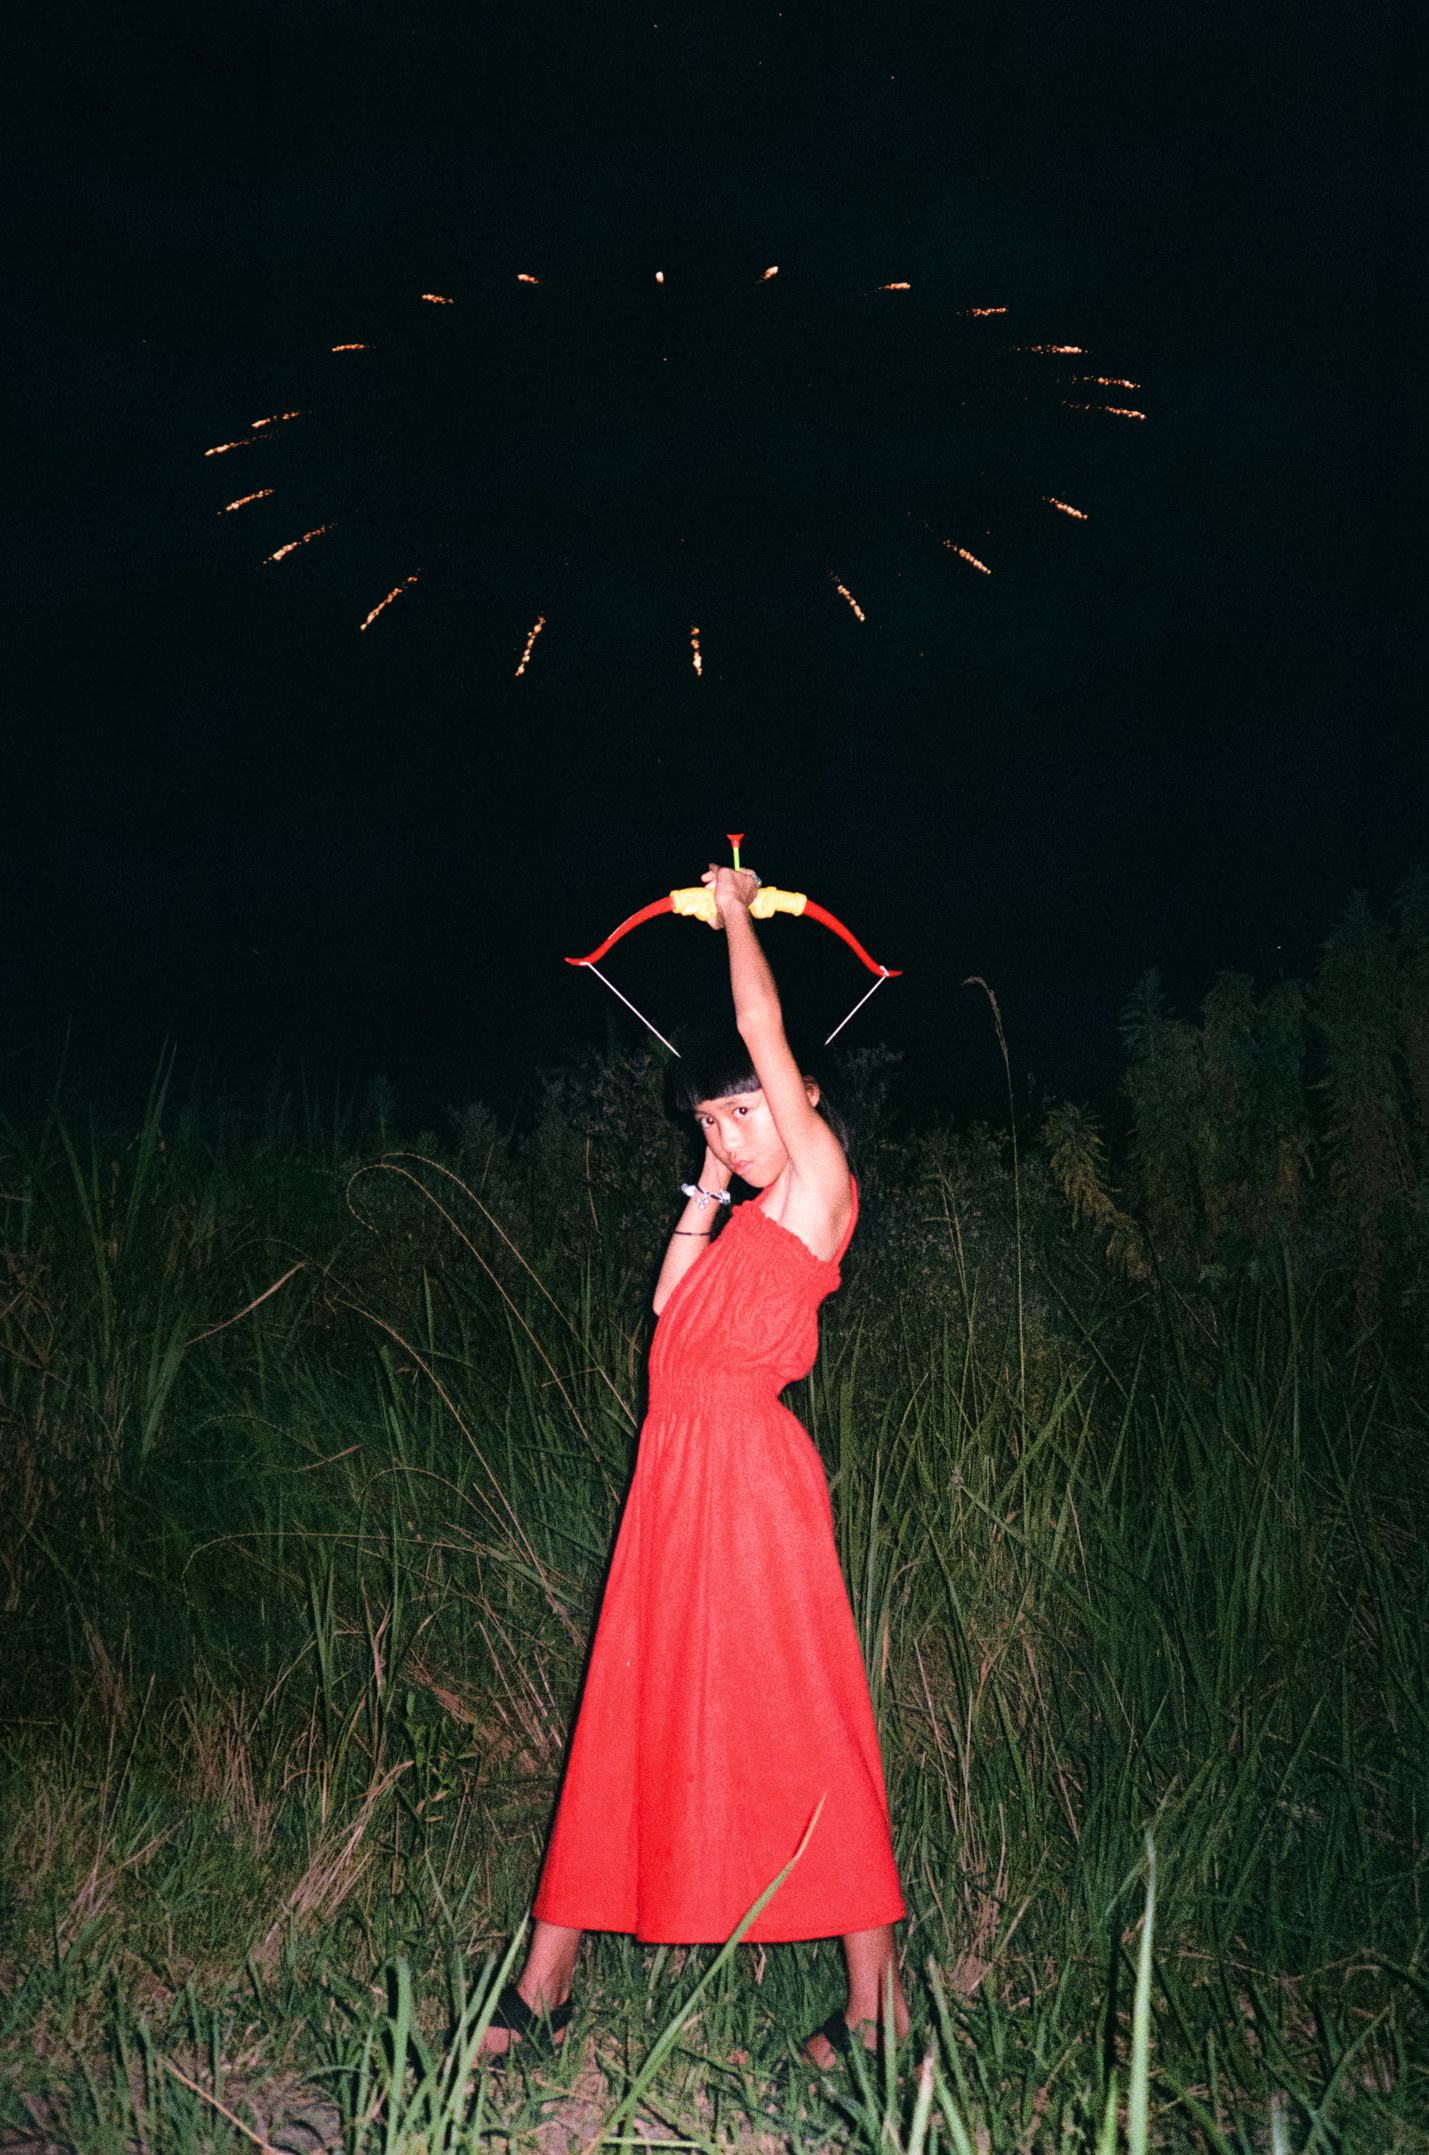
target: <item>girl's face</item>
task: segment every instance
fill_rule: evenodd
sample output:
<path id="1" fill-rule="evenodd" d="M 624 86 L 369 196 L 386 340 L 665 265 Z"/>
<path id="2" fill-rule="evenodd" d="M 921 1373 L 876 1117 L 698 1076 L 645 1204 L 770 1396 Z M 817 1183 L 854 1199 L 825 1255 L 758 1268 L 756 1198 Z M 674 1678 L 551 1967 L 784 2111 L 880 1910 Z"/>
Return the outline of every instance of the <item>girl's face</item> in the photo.
<path id="1" fill-rule="evenodd" d="M 788 1153 L 780 1138 L 762 1090 L 758 1089 L 700 1103 L 695 1112 L 696 1125 L 715 1157 L 741 1179 L 758 1190 L 770 1187 L 788 1163 Z M 812 1081 L 807 1086 L 811 1103 L 816 1105 L 820 1089 Z"/>

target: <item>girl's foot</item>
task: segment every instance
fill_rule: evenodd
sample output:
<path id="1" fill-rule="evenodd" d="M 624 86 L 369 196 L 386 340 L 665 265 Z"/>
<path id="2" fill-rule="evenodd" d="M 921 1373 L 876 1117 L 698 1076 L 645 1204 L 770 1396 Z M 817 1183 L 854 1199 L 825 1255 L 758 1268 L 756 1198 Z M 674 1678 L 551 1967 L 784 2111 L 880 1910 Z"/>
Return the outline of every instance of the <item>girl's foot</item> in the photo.
<path id="1" fill-rule="evenodd" d="M 842 2012 L 836 2010 L 829 2018 L 804 2044 L 804 2056 L 823 2072 L 835 2071 L 851 2051 L 853 2043 L 861 2037 L 867 2050 L 875 2051 L 877 2047 L 877 2031 L 874 2023 L 866 2021 L 851 2028 Z"/>
<path id="2" fill-rule="evenodd" d="M 493 2058 L 505 2057 L 514 2043 L 524 2045 L 536 2056 L 548 2055 L 563 2042 L 574 2009 L 569 1994 L 556 2003 L 543 1998 L 527 1999 L 520 1984 L 506 1984 L 500 1995 L 483 2043 L 483 2055 Z"/>
<path id="3" fill-rule="evenodd" d="M 570 1996 L 581 1932 L 538 1919 L 533 1930 L 530 1949 L 520 1977 L 503 1988 L 483 2044 L 483 2056 L 505 2056 L 514 2043 L 524 2042 L 533 2050 L 550 2048 L 561 2040 L 572 2015 Z"/>

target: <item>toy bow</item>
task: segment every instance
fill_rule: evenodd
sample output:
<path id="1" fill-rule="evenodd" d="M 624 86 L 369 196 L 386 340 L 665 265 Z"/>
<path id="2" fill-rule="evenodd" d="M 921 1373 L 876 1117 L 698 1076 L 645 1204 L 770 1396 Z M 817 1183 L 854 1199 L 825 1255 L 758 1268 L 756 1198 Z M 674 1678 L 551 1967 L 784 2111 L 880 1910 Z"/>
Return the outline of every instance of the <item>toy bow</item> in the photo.
<path id="1" fill-rule="evenodd" d="M 591 970 L 674 1055 L 679 1052 L 598 969 L 598 963 L 624 936 L 647 921 L 665 914 L 696 918 L 713 927 L 718 922 L 718 910 L 713 889 L 703 884 L 674 890 L 631 914 L 586 956 L 565 959 L 568 964 Z M 876 978 L 873 985 L 823 1043 L 829 1044 L 885 980 L 899 976 L 901 969 L 891 969 L 878 963 L 845 925 L 827 909 L 803 894 L 761 884 L 749 906 L 750 913 L 756 920 L 767 920 L 776 913 L 807 917 L 823 925 L 842 939 Z M 729 834 L 736 870 L 740 867 L 739 850 L 744 834 Z"/>

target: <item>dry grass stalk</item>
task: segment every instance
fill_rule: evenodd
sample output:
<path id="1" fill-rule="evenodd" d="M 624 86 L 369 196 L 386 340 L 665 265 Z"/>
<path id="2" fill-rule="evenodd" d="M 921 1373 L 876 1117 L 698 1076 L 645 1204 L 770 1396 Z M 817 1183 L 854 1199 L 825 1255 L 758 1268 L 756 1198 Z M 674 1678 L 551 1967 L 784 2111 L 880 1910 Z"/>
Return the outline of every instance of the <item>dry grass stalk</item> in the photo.
<path id="1" fill-rule="evenodd" d="M 566 1741 L 566 1718 L 555 1701 L 544 1662 L 533 1670 L 533 1652 L 520 1656 L 492 1616 L 491 1622 L 507 1652 L 505 1661 L 491 1651 L 501 1695 L 486 1691 L 479 1694 L 451 1673 L 415 1654 L 407 1659 L 404 1672 L 430 1694 L 453 1719 L 474 1731 L 491 1760 L 514 1763 L 529 1776 L 555 1771 Z M 483 1635 L 491 1647 L 490 1632 L 482 1625 Z"/>
<path id="2" fill-rule="evenodd" d="M 980 1669 L 978 1693 L 967 1700 L 965 1725 L 961 1729 L 950 1719 L 949 1726 L 956 1755 L 951 1760 L 921 1650 L 915 1641 L 914 1652 L 936 1749 L 949 1812 L 955 1830 L 964 1906 L 962 1929 L 968 1942 L 948 1970 L 948 1989 L 962 1996 L 974 1996 L 994 1962 L 1007 1887 L 1005 1818 L 999 1805 L 1000 1852 L 995 1875 L 989 1880 L 989 1858 L 986 1843 L 972 1800 L 973 1724 L 977 1703 L 997 1657 L 984 1653 Z M 940 1913 L 951 1936 L 953 1927 L 939 1901 Z"/>
<path id="3" fill-rule="evenodd" d="M 215 1712 L 203 1713 L 196 1702 L 185 1698 L 177 1702 L 175 1718 L 185 1733 L 182 1739 L 188 1762 L 186 1778 L 194 1798 L 219 1812 L 221 1830 L 246 1829 L 256 1855 L 261 1855 L 270 1837 L 273 1818 L 273 1802 L 259 1795 L 252 1775 L 258 1717 L 242 1693 L 220 1702 Z"/>
<path id="4" fill-rule="evenodd" d="M 267 2155 L 280 2155 L 269 2142 L 246 2124 L 214 2095 L 183 2073 L 166 2058 L 160 2058 L 164 2069 L 207 2103 Z"/>
<path id="5" fill-rule="evenodd" d="M 410 1762 L 404 1760 L 372 1780 L 354 1821 L 343 1831 L 321 1834 L 304 1872 L 284 1902 L 281 1910 L 252 1956 L 255 1964 L 264 1975 L 272 1974 L 289 1931 L 332 1922 L 346 1900 L 364 1879 L 376 1852 L 367 1844 L 367 1836 L 379 1803 Z"/>
<path id="6" fill-rule="evenodd" d="M 42 1790 L 36 1805 L 34 1841 L 37 1871 L 42 1872 L 69 1853 L 80 1863 L 88 1856 L 80 1882 L 54 1929 L 60 1955 L 66 1954 L 108 1909 L 126 1873 L 138 1870 L 170 1839 L 172 1827 L 150 1837 L 127 1855 L 121 1854 L 119 1834 L 101 1810 L 95 1834 L 88 1850 L 81 1852 L 86 1827 L 74 1814 L 75 1800 L 71 1795 L 62 1799 L 57 1811 L 52 1810 Z"/>

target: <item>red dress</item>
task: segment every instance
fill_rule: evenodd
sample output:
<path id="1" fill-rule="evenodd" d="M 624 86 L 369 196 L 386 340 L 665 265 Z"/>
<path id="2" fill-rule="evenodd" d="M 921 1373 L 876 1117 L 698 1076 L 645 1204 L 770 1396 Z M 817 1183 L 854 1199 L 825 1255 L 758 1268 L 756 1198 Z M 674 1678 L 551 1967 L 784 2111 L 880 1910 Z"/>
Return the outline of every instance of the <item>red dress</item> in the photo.
<path id="1" fill-rule="evenodd" d="M 822 1796 L 828 1799 L 804 1856 L 747 1936 L 770 1942 L 842 1934 L 895 1922 L 904 1912 L 892 1851 L 878 1743 L 859 1646 L 835 1548 L 825 1476 L 813 1441 L 777 1397 L 817 1356 L 817 1306 L 839 1283 L 838 1259 L 825 1263 L 753 1201 L 737 1206 L 720 1235 L 672 1291 L 657 1327 L 650 1360 L 650 1406 L 609 1576 L 560 1803 L 535 1904 L 536 1917 L 570 1927 L 630 1933 L 653 1943 L 722 1941 L 795 1851 Z"/>

